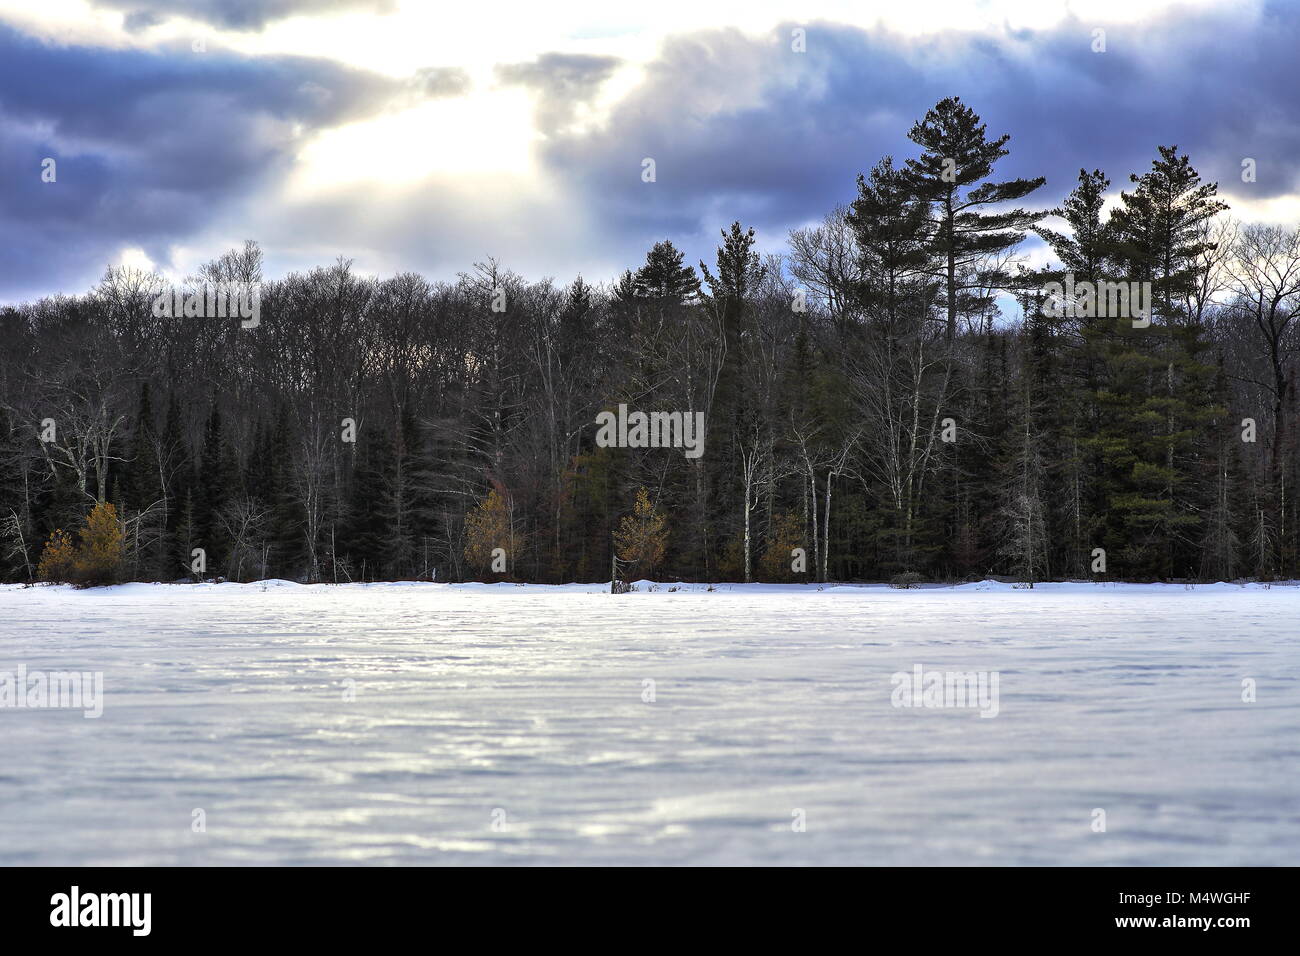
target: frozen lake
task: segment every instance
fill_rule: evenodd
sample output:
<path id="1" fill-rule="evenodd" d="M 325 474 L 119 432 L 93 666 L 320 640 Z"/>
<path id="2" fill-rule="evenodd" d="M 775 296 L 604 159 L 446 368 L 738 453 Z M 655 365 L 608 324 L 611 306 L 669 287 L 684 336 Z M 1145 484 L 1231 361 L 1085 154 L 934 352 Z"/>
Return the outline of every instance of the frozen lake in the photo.
<path id="1" fill-rule="evenodd" d="M 0 586 L 0 670 L 103 672 L 103 716 L 91 720 L 75 709 L 0 708 L 0 864 L 953 864 L 1296 865 L 1300 854 L 1300 587 L 1048 585 L 1025 591 L 994 584 L 920 590 L 757 586 L 610 595 L 597 586 L 271 585 L 134 585 L 90 591 Z M 970 707 L 899 707 L 892 674 L 928 670 L 997 674 L 998 715 L 987 719 Z M 1243 679 L 1255 681 L 1256 702 L 1243 702 Z M 1105 810 L 1105 832 L 1093 832 L 1096 809 Z"/>

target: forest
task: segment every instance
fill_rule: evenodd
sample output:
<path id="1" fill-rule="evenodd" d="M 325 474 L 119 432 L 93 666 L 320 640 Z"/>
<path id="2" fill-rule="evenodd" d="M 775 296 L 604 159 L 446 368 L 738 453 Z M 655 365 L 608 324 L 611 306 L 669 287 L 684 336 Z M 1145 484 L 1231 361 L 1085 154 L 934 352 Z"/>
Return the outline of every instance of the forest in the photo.
<path id="1" fill-rule="evenodd" d="M 1057 209 L 1034 202 L 1045 180 L 997 177 L 1011 137 L 991 134 L 972 108 L 952 97 L 938 103 L 910 129 L 913 156 L 881 158 L 845 187 L 846 203 L 790 234 L 781 254 L 760 255 L 754 229 L 725 224 L 713 262 L 692 263 L 667 239 L 619 277 L 529 280 L 490 259 L 445 282 L 410 273 L 379 279 L 359 275 L 346 258 L 306 272 L 266 278 L 256 242 L 222 255 L 185 281 L 191 290 L 218 283 L 260 289 L 260 322 L 156 314 L 155 301 L 174 291 L 160 275 L 113 266 L 94 290 L 0 309 L 0 580 L 53 579 L 46 551 L 113 537 L 111 580 L 481 581 L 609 581 L 615 553 L 630 576 L 666 581 L 957 581 L 982 578 L 1195 581 L 1300 578 L 1295 369 L 1300 339 L 1300 232 L 1238 221 L 1176 146 L 1155 146 L 1150 167 L 1116 182 L 1087 163 Z M 703 421 L 702 451 L 596 441 L 599 417 L 620 408 Z M 1149 288 L 1149 322 L 1075 301 L 1084 285 L 1112 281 Z"/>

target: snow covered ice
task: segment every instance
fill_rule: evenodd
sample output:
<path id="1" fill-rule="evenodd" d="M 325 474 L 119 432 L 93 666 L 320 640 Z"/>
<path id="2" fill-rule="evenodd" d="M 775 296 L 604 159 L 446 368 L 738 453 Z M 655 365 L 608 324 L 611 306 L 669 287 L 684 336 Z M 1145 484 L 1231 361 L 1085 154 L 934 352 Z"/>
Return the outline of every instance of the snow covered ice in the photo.
<path id="1" fill-rule="evenodd" d="M 1300 587 L 1057 584 L 1022 591 L 994 583 L 916 590 L 854 587 L 685 585 L 611 597 L 606 586 L 137 584 L 94 590 L 0 586 L 0 669 L 103 671 L 104 713 L 98 720 L 71 709 L 0 709 L 0 863 L 45 865 L 402 864 L 952 864 L 1295 865 L 1300 844 Z M 892 673 L 924 669 L 998 672 L 1001 707 L 993 720 L 971 710 L 892 707 Z M 1243 679 L 1255 680 L 1257 701 L 1243 702 Z M 1106 832 L 1093 832 L 1093 810 L 1106 810 Z M 194 811 L 202 809 L 206 832 L 194 832 Z"/>

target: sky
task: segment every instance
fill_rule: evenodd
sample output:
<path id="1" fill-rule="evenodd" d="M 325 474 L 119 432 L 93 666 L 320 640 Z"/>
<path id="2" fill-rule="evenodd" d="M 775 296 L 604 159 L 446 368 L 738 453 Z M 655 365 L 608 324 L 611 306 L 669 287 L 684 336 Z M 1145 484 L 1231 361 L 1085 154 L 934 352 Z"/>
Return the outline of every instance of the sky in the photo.
<path id="1" fill-rule="evenodd" d="M 1179 147 L 1243 220 L 1300 224 L 1300 1 L 865 2 L 660 0 L 651 4 L 492 2 L 450 4 L 396 0 L 0 0 L 0 304 L 88 290 L 111 264 L 153 269 L 176 281 L 247 238 L 262 244 L 269 278 L 349 258 L 360 273 L 382 277 L 406 270 L 445 280 L 490 257 L 530 279 L 607 281 L 641 262 L 653 242 L 669 237 L 694 260 L 711 258 L 721 230 L 736 219 L 756 229 L 762 251 L 781 252 L 790 229 L 812 224 L 856 194 L 855 179 L 885 155 L 914 156 L 906 131 L 939 99 L 956 94 L 981 115 L 991 134 L 1012 136 L 997 176 L 1046 176 L 1048 183 L 1025 204 L 1048 209 L 1070 191 L 1082 167 L 1104 169 L 1116 194 L 1168 143 Z M 1254 182 L 1242 181 L 1246 159 L 1254 160 Z"/>

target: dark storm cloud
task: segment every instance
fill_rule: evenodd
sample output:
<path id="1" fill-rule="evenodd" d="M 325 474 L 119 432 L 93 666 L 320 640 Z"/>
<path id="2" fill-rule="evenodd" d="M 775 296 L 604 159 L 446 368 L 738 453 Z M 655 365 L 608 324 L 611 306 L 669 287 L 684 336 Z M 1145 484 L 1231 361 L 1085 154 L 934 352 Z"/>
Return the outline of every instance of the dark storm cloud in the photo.
<path id="1" fill-rule="evenodd" d="M 578 106 L 590 103 L 602 84 L 622 62 L 615 57 L 580 54 L 547 53 L 530 62 L 501 65 L 496 68 L 497 79 L 504 85 L 522 85 L 538 93 L 537 128 L 548 135 L 561 130 L 574 118 Z"/>
<path id="2" fill-rule="evenodd" d="M 1032 199 L 1045 208 L 1070 191 L 1081 167 L 1105 169 L 1116 188 L 1128 187 L 1128 173 L 1148 170 L 1158 144 L 1178 144 L 1208 180 L 1220 180 L 1225 189 L 1258 199 L 1298 190 L 1299 131 L 1300 9 L 1278 4 L 1259 21 L 1223 11 L 1173 14 L 1138 24 L 1066 23 L 1054 29 L 978 36 L 947 32 L 918 39 L 827 23 L 808 24 L 806 53 L 791 51 L 791 24 L 758 40 L 728 30 L 674 38 L 648 68 L 645 83 L 617 105 L 607 124 L 593 131 L 551 139 L 544 154 L 549 171 L 576 184 L 621 241 L 634 234 L 642 245 L 661 235 L 699 236 L 705 253 L 715 243 L 718 227 L 738 217 L 773 238 L 853 197 L 855 177 L 889 152 L 901 159 L 916 152 L 905 133 L 940 98 L 956 94 L 983 116 L 991 135 L 1011 133 L 1010 154 L 999 166 L 998 175 L 1046 176 L 1049 184 Z M 1249 156 L 1258 162 L 1258 183 L 1240 182 L 1241 160 Z M 641 182 L 642 159 L 655 159 L 657 182 Z M 1093 52 L 1093 29 L 1106 29 L 1106 52 Z"/>
<path id="3" fill-rule="evenodd" d="M 1276 4 L 1258 16 L 1221 11 L 1173 14 L 1131 25 L 1068 21 L 1052 29 L 977 35 L 947 32 L 918 38 L 828 23 L 807 23 L 806 53 L 791 50 L 791 23 L 761 38 L 723 30 L 676 36 L 645 69 L 644 79 L 595 126 L 574 127 L 575 107 L 590 102 L 620 63 L 612 57 L 554 54 L 497 68 L 497 80 L 537 91 L 542 184 L 549 203 L 502 180 L 469 184 L 447 175 L 383 197 L 345 188 L 329 202 L 256 207 L 272 234 L 323 238 L 349 256 L 363 250 L 445 277 L 490 253 L 535 273 L 602 278 L 639 261 L 653 240 L 670 236 L 694 258 L 711 258 L 720 228 L 737 218 L 756 227 L 766 248 L 778 248 L 786 232 L 853 198 L 855 178 L 888 152 L 900 159 L 915 154 L 906 131 L 940 97 L 958 94 L 984 117 L 991 135 L 1012 134 L 999 177 L 1045 175 L 1049 184 L 1029 201 L 1039 208 L 1055 205 L 1072 187 L 1080 167 L 1100 167 L 1123 189 L 1129 173 L 1148 170 L 1158 144 L 1177 144 L 1201 171 L 1236 196 L 1261 199 L 1298 192 L 1300 9 Z M 457 95 L 469 84 L 459 71 L 435 69 L 392 82 L 322 61 L 288 58 L 244 59 L 180 50 L 165 54 L 46 46 L 0 28 L 0 302 L 16 281 L 32 291 L 75 290 L 125 245 L 138 245 L 163 262 L 167 243 L 186 237 L 253 193 L 271 198 L 302 136 L 421 95 Z M 40 160 L 59 159 L 59 183 L 40 183 Z M 1258 182 L 1240 182 L 1241 160 L 1258 162 Z M 642 183 L 642 160 L 655 159 L 657 182 Z M 1093 29 L 1106 29 L 1106 53 L 1093 53 Z"/>
<path id="4" fill-rule="evenodd" d="M 77 290 L 125 246 L 141 246 L 155 261 L 166 262 L 167 245 L 195 232 L 260 183 L 285 171 L 304 135 L 380 111 L 392 97 L 410 94 L 403 84 L 326 61 L 291 57 L 243 59 L 214 50 L 199 55 L 187 47 L 160 53 L 49 45 L 0 25 L 0 184 L 0 301 L 54 288 Z M 42 162 L 47 156 L 57 161 L 57 183 L 41 181 Z"/>
<path id="5" fill-rule="evenodd" d="M 133 31 L 144 29 L 174 17 L 181 17 L 207 23 L 222 29 L 246 31 L 260 31 L 270 22 L 300 15 L 316 15 L 349 10 L 368 10 L 375 13 L 389 13 L 395 8 L 392 0 L 93 0 L 95 5 L 125 12 L 124 27 Z"/>

